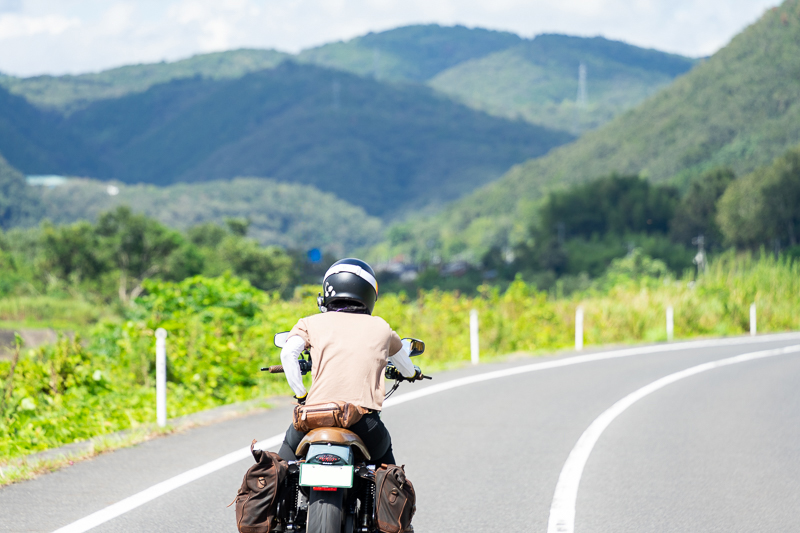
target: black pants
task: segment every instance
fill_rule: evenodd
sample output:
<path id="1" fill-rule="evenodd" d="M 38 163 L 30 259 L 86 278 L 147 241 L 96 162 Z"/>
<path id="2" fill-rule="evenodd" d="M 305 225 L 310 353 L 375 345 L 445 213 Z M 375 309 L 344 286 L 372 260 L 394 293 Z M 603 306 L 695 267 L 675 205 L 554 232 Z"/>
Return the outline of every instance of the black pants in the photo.
<path id="1" fill-rule="evenodd" d="M 355 424 L 348 429 L 353 432 L 361 438 L 369 451 L 372 458 L 370 464 L 396 464 L 393 454 L 390 434 L 381 420 L 377 412 L 372 412 L 365 415 Z M 286 433 L 284 441 L 278 453 L 285 460 L 297 460 L 295 452 L 305 434 L 297 430 L 291 424 Z"/>

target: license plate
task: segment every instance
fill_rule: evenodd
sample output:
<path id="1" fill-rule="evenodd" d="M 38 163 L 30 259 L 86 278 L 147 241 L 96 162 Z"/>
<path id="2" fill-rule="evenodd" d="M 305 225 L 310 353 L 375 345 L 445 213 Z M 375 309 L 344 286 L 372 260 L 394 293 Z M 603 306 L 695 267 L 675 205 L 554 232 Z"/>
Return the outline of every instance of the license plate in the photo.
<path id="1" fill-rule="evenodd" d="M 304 463 L 300 465 L 300 475 L 299 484 L 303 486 L 322 487 L 351 488 L 353 483 L 354 466 L 348 465 L 341 466 L 327 465 L 320 465 Z"/>

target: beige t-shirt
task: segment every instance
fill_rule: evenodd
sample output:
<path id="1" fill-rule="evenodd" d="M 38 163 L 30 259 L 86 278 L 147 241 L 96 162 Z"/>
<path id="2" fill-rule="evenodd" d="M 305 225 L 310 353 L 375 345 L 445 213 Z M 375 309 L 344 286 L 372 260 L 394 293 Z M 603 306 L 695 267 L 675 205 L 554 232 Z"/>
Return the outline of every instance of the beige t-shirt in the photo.
<path id="1" fill-rule="evenodd" d="M 296 335 L 304 339 L 313 361 L 312 374 L 312 385 L 308 393 L 307 404 L 317 404 L 332 401 L 344 401 L 373 410 L 381 410 L 385 394 L 384 369 L 390 357 L 403 348 L 400 338 L 382 318 L 368 315 L 339 312 L 327 312 L 300 319 L 290 332 L 289 337 Z"/>

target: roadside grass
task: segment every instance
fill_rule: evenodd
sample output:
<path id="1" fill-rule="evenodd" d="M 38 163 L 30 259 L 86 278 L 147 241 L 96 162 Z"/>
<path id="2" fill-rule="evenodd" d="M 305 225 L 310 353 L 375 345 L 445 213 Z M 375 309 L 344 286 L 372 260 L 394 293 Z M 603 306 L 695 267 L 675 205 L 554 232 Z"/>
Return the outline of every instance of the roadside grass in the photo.
<path id="1" fill-rule="evenodd" d="M 60 298 L 49 296 L 20 296 L 0 299 L 0 328 L 4 329 L 27 328 L 51 328 L 57 330 L 79 330 L 96 323 L 102 319 L 110 319 L 115 315 L 111 310 L 99 304 L 90 302 L 78 297 L 68 297 Z"/>
<path id="2" fill-rule="evenodd" d="M 98 436 L 89 441 L 86 449 L 51 457 L 38 458 L 34 456 L 29 458 L 25 457 L 0 461 L 0 487 L 35 478 L 41 475 L 57 471 L 63 468 L 104 453 L 133 446 L 158 437 L 175 433 L 177 430 L 170 425 L 163 428 L 139 428 L 119 434 Z"/>
<path id="3" fill-rule="evenodd" d="M 92 458 L 105 453 L 134 446 L 156 438 L 176 434 L 198 427 L 249 414 L 258 411 L 273 408 L 275 404 L 267 399 L 261 399 L 254 401 L 246 402 L 233 406 L 237 409 L 213 410 L 209 413 L 198 413 L 204 416 L 188 416 L 170 420 L 165 427 L 158 427 L 155 423 L 110 434 L 97 436 L 62 448 L 49 450 L 42 453 L 8 459 L 0 461 L 0 487 L 35 478 L 41 475 L 57 471 L 78 462 Z"/>

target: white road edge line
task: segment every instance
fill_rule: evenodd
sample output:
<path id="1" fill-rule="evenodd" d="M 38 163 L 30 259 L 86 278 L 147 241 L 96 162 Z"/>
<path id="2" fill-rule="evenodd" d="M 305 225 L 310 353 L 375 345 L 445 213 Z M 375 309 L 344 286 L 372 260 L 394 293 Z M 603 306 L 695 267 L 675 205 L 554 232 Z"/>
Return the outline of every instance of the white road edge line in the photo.
<path id="1" fill-rule="evenodd" d="M 620 400 L 594 420 L 582 435 L 572 450 L 560 474 L 550 509 L 547 533 L 574 533 L 575 524 L 576 502 L 579 485 L 585 465 L 597 441 L 610 423 L 637 401 L 662 388 L 678 381 L 712 369 L 775 356 L 800 352 L 800 345 L 749 353 L 702 364 L 668 375 L 641 388 Z"/>
<path id="2" fill-rule="evenodd" d="M 800 333 L 781 334 L 695 341 L 624 349 L 572 357 L 558 360 L 526 365 L 453 380 L 391 398 L 383 404 L 386 408 L 456 388 L 481 382 L 525 373 L 630 356 L 669 352 L 690 349 L 767 342 L 776 342 L 800 338 Z M 130 511 L 187 484 L 245 459 L 250 455 L 249 446 L 228 454 L 152 486 L 118 502 L 54 531 L 53 533 L 83 533 Z M 285 434 L 281 433 L 259 442 L 257 448 L 264 450 L 278 446 L 282 443 Z"/>

